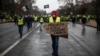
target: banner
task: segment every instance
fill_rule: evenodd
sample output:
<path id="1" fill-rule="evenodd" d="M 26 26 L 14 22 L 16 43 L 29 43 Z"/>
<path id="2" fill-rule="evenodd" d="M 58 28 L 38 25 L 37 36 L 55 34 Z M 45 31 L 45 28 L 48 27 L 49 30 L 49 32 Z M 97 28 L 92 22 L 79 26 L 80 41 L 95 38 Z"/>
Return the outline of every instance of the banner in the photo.
<path id="1" fill-rule="evenodd" d="M 68 27 L 67 22 L 62 22 L 58 23 L 44 23 L 44 30 L 48 33 L 54 35 L 60 36 L 61 37 L 68 38 Z"/>

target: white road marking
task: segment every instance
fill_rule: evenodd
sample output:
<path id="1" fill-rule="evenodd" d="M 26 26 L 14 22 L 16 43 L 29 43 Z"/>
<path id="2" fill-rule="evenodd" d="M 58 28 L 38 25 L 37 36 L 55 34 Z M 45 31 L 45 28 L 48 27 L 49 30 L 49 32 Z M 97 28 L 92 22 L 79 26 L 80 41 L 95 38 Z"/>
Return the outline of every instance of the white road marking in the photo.
<path id="1" fill-rule="evenodd" d="M 32 29 L 31 31 L 26 34 L 20 39 L 13 44 L 0 54 L 0 56 L 4 56 L 5 55 L 13 48 L 24 39 L 35 29 Z M 39 25 L 39 24 L 35 27 L 37 28 Z"/>

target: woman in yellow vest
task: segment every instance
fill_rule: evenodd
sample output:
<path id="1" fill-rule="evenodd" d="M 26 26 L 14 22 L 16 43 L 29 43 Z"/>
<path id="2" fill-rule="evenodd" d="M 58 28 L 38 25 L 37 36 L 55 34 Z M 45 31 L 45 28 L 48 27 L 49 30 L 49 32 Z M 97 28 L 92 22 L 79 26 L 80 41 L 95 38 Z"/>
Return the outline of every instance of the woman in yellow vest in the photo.
<path id="1" fill-rule="evenodd" d="M 59 36 L 56 36 L 51 34 L 52 43 L 52 47 L 53 51 L 52 55 L 57 56 L 58 56 L 58 48 Z M 49 17 L 49 23 L 61 22 L 60 21 L 60 17 L 57 16 L 57 12 L 56 11 L 52 11 L 52 15 L 53 16 Z"/>
<path id="2" fill-rule="evenodd" d="M 24 18 L 22 17 L 18 17 L 18 18 L 17 22 L 19 31 L 20 37 L 21 38 L 22 38 L 23 30 L 24 22 Z"/>

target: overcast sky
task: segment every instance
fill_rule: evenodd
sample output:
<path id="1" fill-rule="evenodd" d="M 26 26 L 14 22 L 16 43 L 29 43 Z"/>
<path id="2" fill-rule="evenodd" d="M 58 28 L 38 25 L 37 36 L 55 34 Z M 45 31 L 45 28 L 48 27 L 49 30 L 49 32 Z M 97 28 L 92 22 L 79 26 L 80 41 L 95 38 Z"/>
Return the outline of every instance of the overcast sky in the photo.
<path id="1" fill-rule="evenodd" d="M 55 9 L 59 8 L 59 4 L 57 0 L 36 0 L 36 5 L 41 9 L 47 10 L 45 11 L 50 12 L 53 10 L 57 10 Z M 45 4 L 49 4 L 49 8 L 45 9 L 44 9 L 44 5 L 47 5 Z"/>

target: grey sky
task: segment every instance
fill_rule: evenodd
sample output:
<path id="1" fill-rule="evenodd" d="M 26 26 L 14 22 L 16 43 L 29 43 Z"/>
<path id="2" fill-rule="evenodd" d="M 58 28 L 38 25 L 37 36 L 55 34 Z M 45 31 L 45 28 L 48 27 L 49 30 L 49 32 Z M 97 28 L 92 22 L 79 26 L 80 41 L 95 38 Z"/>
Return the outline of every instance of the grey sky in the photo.
<path id="1" fill-rule="evenodd" d="M 57 10 L 55 9 L 59 8 L 59 4 L 57 0 L 36 0 L 36 5 L 41 9 L 48 11 L 46 12 L 51 12 L 53 10 Z M 44 5 L 47 5 L 45 4 L 49 4 L 49 8 L 45 9 L 44 9 Z"/>

